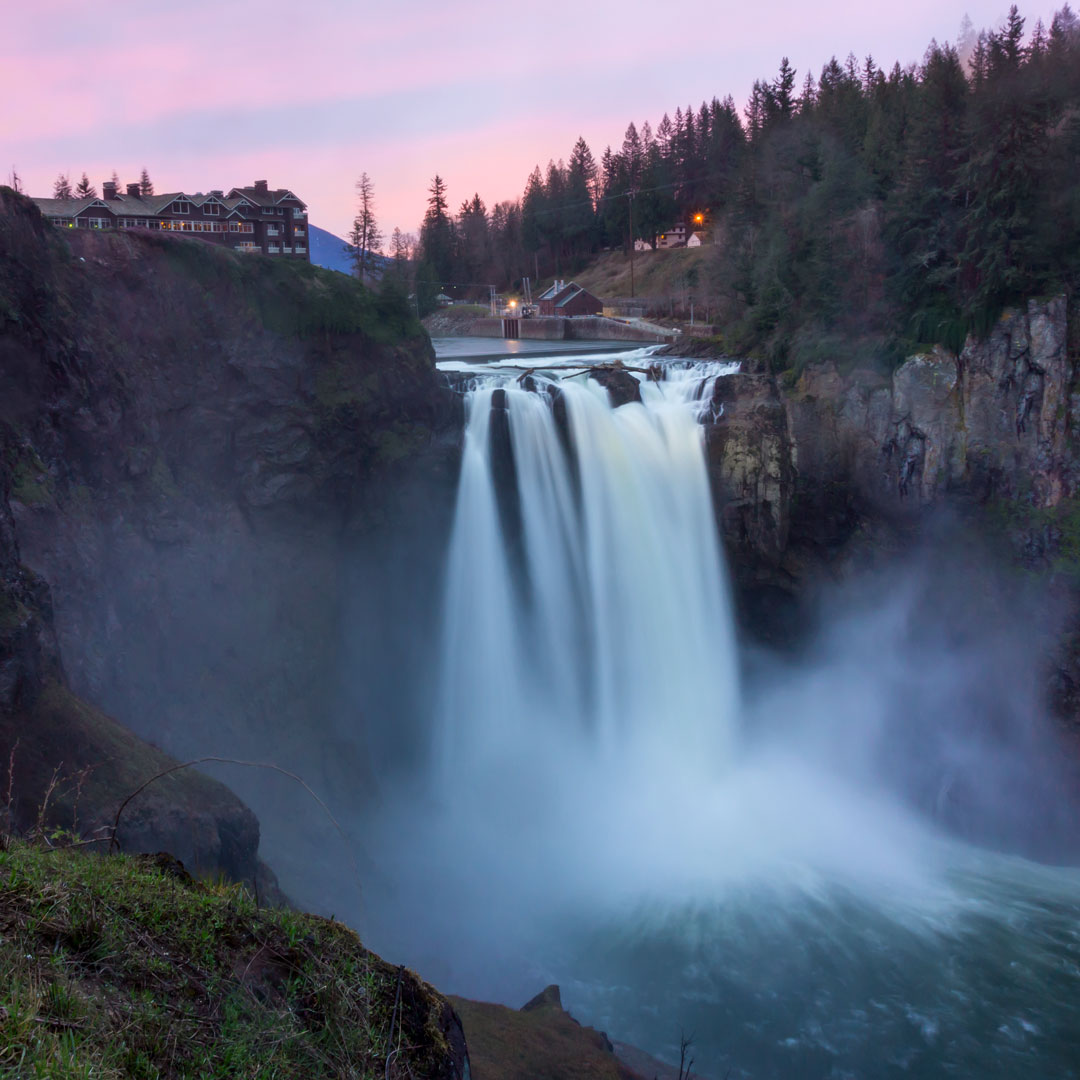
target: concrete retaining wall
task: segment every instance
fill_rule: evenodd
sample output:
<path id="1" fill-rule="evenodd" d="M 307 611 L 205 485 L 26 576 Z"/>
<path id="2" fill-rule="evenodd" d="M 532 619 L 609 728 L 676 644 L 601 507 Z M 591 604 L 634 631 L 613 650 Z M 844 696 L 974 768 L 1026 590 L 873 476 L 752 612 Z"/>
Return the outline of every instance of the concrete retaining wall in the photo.
<path id="1" fill-rule="evenodd" d="M 520 339 L 555 341 L 567 340 L 618 341 L 633 341 L 645 343 L 655 343 L 675 340 L 677 335 L 660 333 L 656 331 L 599 316 L 594 317 L 564 318 L 554 317 L 517 320 Z M 503 318 L 479 317 L 455 324 L 452 330 L 432 327 L 432 333 L 498 338 L 504 338 Z"/>

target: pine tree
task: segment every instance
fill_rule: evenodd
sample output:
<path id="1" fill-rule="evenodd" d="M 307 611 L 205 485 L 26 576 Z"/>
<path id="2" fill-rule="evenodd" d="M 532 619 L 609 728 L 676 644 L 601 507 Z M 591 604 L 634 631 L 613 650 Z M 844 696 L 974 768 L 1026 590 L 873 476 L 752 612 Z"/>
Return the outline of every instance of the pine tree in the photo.
<path id="1" fill-rule="evenodd" d="M 59 174 L 54 182 L 53 194 L 53 198 L 58 199 L 71 199 L 75 197 L 71 184 L 69 176 L 64 173 Z"/>
<path id="2" fill-rule="evenodd" d="M 960 310 L 958 259 L 963 240 L 962 219 L 965 197 L 960 187 L 964 158 L 969 90 L 958 55 L 951 46 L 931 46 L 923 63 L 918 101 L 908 135 L 906 150 L 907 167 L 887 226 L 900 263 L 891 283 L 900 304 L 909 313 L 906 331 L 914 340 L 943 342 L 956 349 L 962 343 L 965 331 Z"/>
<path id="3" fill-rule="evenodd" d="M 149 175 L 147 168 L 143 167 L 140 176 L 139 187 L 140 197 L 144 198 L 149 197 L 154 195 L 154 187 Z"/>
<path id="4" fill-rule="evenodd" d="M 641 139 L 635 124 L 631 122 L 628 126 L 625 133 L 621 151 L 631 186 L 639 186 L 644 162 L 643 147 Z"/>
<path id="5" fill-rule="evenodd" d="M 571 151 L 566 180 L 566 198 L 567 206 L 564 218 L 564 234 L 570 253 L 578 258 L 592 251 L 596 244 L 595 196 L 597 184 L 597 166 L 592 153 L 583 137 L 579 137 Z"/>
<path id="6" fill-rule="evenodd" d="M 91 183 L 86 173 L 84 172 L 74 191 L 75 197 L 80 199 L 87 198 L 97 198 L 96 188 Z"/>
<path id="7" fill-rule="evenodd" d="M 656 131 L 656 140 L 658 144 L 661 155 L 665 160 L 670 160 L 672 149 L 672 143 L 674 132 L 674 127 L 669 116 L 665 111 Z"/>
<path id="8" fill-rule="evenodd" d="M 534 273 L 539 277 L 539 252 L 543 244 L 543 217 L 547 208 L 543 179 L 537 165 L 528 179 L 522 202 L 522 239 L 525 251 L 533 257 Z"/>
<path id="9" fill-rule="evenodd" d="M 796 71 L 790 65 L 786 55 L 782 60 L 778 75 L 772 85 L 771 103 L 775 118 L 781 122 L 786 122 L 795 114 L 796 102 L 793 94 Z"/>
<path id="10" fill-rule="evenodd" d="M 452 224 L 447 211 L 448 207 L 445 184 L 440 176 L 436 174 L 429 189 L 428 207 L 421 227 L 420 242 L 422 257 L 441 285 L 446 286 L 453 280 L 453 258 L 454 236 Z"/>
<path id="11" fill-rule="evenodd" d="M 459 212 L 456 234 L 459 242 L 459 258 L 463 280 L 473 284 L 489 278 L 490 246 L 489 221 L 485 204 L 477 192 L 472 199 L 464 201 Z"/>
<path id="12" fill-rule="evenodd" d="M 376 222 L 373 183 L 366 172 L 362 172 L 355 185 L 358 202 L 350 238 L 354 251 L 355 267 L 357 276 L 363 284 L 367 284 L 372 269 L 376 263 L 375 255 L 381 250 L 382 237 Z"/>

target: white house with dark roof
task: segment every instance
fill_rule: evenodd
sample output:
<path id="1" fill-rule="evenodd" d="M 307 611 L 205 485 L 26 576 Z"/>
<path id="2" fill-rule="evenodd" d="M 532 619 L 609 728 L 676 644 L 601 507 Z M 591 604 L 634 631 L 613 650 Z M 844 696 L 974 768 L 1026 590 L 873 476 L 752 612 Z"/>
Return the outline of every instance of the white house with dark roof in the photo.
<path id="1" fill-rule="evenodd" d="M 103 183 L 102 196 L 79 199 L 33 199 L 41 211 L 58 228 L 130 229 L 137 228 L 184 233 L 244 252 L 259 252 L 273 256 L 285 256 L 310 260 L 306 205 L 288 189 L 270 189 L 264 179 L 247 188 L 233 188 L 226 197 L 223 189 L 192 195 L 181 192 L 142 196 L 138 184 L 129 184 L 122 194 L 112 182 Z"/>

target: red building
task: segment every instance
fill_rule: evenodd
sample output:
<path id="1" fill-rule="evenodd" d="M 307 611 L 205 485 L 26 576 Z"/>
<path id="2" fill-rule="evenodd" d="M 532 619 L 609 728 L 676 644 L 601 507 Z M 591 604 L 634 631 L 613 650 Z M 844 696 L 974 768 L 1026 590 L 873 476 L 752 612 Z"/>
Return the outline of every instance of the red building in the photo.
<path id="1" fill-rule="evenodd" d="M 539 315 L 544 316 L 558 316 L 569 317 L 602 314 L 603 302 L 574 282 L 566 283 L 557 279 L 550 288 L 538 297 Z"/>
<path id="2" fill-rule="evenodd" d="M 181 192 L 141 196 L 138 184 L 129 184 L 122 194 L 112 182 L 103 183 L 103 196 L 78 199 L 34 198 L 34 202 L 51 222 L 60 228 L 143 229 L 178 232 L 242 251 L 310 260 L 306 205 L 288 189 L 269 189 L 267 181 L 261 180 L 248 187 L 232 188 L 227 195 L 221 190 L 189 195 Z"/>

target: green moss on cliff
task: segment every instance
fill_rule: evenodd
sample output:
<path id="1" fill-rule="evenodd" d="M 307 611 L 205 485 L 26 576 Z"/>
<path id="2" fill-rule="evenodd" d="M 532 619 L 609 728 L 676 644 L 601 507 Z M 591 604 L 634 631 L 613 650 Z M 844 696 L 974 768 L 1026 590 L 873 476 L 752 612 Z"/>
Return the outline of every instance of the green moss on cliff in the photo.
<path id="1" fill-rule="evenodd" d="M 28 620 L 30 614 L 28 610 L 22 603 L 10 596 L 4 591 L 0 589 L 0 638 L 7 637 L 13 633 Z"/>
<path id="2" fill-rule="evenodd" d="M 7 463 L 10 473 L 11 493 L 12 497 L 28 506 L 40 506 L 50 504 L 54 498 L 54 491 L 52 479 L 47 468 L 33 449 L 26 444 L 18 443 L 12 438 L 6 453 Z"/>
<path id="3" fill-rule="evenodd" d="M 0 1075 L 76 1078 L 241 1077 L 452 1077 L 451 1014 L 441 997 L 409 972 L 400 972 L 363 948 L 355 934 L 338 923 L 291 911 L 262 909 L 242 887 L 197 884 L 169 857 L 93 857 L 68 849 L 41 850 L 7 839 L 0 851 L 0 1059 Z"/>
<path id="4" fill-rule="evenodd" d="M 174 268 L 195 279 L 209 291 L 226 289 L 250 302 L 254 314 L 267 329 L 283 335 L 307 338 L 322 334 L 363 334 L 382 344 L 423 336 L 423 329 L 403 297 L 382 296 L 362 287 L 357 280 L 298 259 L 275 258 L 253 254 L 237 254 L 204 241 L 165 234 L 146 233 L 131 237 L 132 241 L 161 251 Z"/>
<path id="5" fill-rule="evenodd" d="M 990 501 L 984 508 L 986 519 L 992 530 L 1016 550 L 1022 562 L 1031 569 L 1065 575 L 1080 583 L 1080 497 L 1064 499 L 1055 507 L 1036 507 L 1025 493 L 1015 498 L 1001 498 Z"/>

